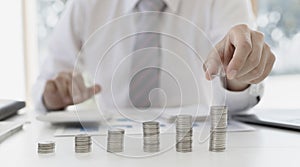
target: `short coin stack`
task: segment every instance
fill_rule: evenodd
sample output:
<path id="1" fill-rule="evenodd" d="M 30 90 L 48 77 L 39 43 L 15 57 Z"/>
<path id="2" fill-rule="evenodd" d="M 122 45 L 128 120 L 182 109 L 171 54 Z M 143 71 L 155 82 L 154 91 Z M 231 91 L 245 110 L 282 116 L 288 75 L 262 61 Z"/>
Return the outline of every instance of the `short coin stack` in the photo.
<path id="1" fill-rule="evenodd" d="M 190 115 L 178 115 L 176 121 L 176 151 L 179 152 L 191 152 L 192 150 L 192 138 L 193 134 L 192 125 L 192 116 Z"/>
<path id="2" fill-rule="evenodd" d="M 115 153 L 122 152 L 123 152 L 124 138 L 125 130 L 121 129 L 110 129 L 108 130 L 107 147 L 107 152 Z"/>
<path id="3" fill-rule="evenodd" d="M 75 152 L 78 153 L 87 153 L 91 152 L 91 144 L 92 146 L 91 136 L 87 134 L 80 134 L 75 136 Z"/>
<path id="4" fill-rule="evenodd" d="M 211 128 L 210 132 L 210 136 L 209 151 L 217 152 L 221 152 L 225 150 L 226 148 L 226 143 L 227 119 L 228 118 L 227 113 L 227 107 L 225 106 L 212 106 L 210 110 Z"/>
<path id="5" fill-rule="evenodd" d="M 38 153 L 41 154 L 47 154 L 54 153 L 55 151 L 55 142 L 51 141 L 46 141 L 42 142 L 39 142 L 38 145 Z"/>
<path id="6" fill-rule="evenodd" d="M 160 126 L 159 122 L 151 121 L 147 122 L 144 122 L 143 125 L 143 138 L 144 144 L 143 149 L 144 147 L 144 152 L 159 152 L 160 148 L 160 141 L 159 136 L 160 132 L 159 128 Z"/>

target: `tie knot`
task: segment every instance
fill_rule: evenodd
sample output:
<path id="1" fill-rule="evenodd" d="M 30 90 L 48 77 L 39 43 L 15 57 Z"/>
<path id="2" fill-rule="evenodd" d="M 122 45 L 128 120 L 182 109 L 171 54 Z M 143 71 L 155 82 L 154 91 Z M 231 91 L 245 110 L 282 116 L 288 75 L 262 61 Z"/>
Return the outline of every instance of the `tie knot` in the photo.
<path id="1" fill-rule="evenodd" d="M 140 0 L 140 1 L 137 6 L 139 11 L 141 12 L 154 11 L 163 11 L 165 7 L 165 4 L 163 0 Z"/>

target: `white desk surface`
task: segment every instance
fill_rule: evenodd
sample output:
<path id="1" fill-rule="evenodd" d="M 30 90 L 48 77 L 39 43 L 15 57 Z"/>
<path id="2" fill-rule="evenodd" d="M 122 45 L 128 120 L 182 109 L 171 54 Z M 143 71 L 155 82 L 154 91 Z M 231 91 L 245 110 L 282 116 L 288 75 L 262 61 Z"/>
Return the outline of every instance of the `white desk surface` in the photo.
<path id="1" fill-rule="evenodd" d="M 25 129 L 12 136 L 0 144 L 0 166 L 7 167 L 28 167 L 67 166 L 73 167 L 80 166 L 97 167 L 101 166 L 110 167 L 130 167 L 139 166 L 148 167 L 162 166 L 207 167 L 211 166 L 232 167 L 274 167 L 279 166 L 296 167 L 300 167 L 300 133 L 298 132 L 255 126 L 257 130 L 253 132 L 246 132 L 228 133 L 227 151 L 220 153 L 208 152 L 208 143 L 200 144 L 193 142 L 193 152 L 189 153 L 177 153 L 174 148 L 168 151 L 156 156 L 145 158 L 127 158 L 108 153 L 104 150 L 94 145 L 93 152 L 87 155 L 79 155 L 74 153 L 73 143 L 73 138 L 68 137 L 64 138 L 54 138 L 56 142 L 56 153 L 51 156 L 41 156 L 37 154 L 37 142 L 41 140 L 46 140 L 53 139 L 53 134 L 56 127 L 36 121 L 31 114 L 26 114 L 13 119 L 27 118 L 33 122 L 23 128 Z M 126 148 L 130 147 L 130 144 L 125 146 Z"/>

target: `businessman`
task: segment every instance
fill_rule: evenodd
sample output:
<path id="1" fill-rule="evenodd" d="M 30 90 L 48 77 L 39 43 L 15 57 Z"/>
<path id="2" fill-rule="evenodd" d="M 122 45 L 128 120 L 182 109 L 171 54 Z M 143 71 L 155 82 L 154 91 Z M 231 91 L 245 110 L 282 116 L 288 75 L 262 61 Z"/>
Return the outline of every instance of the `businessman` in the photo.
<path id="1" fill-rule="evenodd" d="M 270 48 L 265 42 L 263 33 L 255 30 L 254 18 L 250 2 L 246 0 L 232 0 L 228 1 L 218 0 L 127 0 L 123 1 L 119 0 L 72 0 L 69 4 L 60 21 L 54 31 L 49 46 L 49 54 L 43 63 L 39 77 L 36 84 L 34 97 L 36 106 L 41 109 L 52 110 L 59 110 L 64 109 L 70 105 L 77 104 L 93 97 L 98 93 L 98 99 L 105 108 L 124 107 L 135 107 L 139 108 L 188 105 L 200 103 L 206 105 L 210 105 L 211 93 L 209 89 L 209 82 L 221 67 L 226 74 L 226 78 L 224 90 L 226 94 L 226 103 L 229 107 L 230 112 L 238 112 L 254 106 L 258 103 L 263 93 L 262 88 L 262 82 L 270 73 L 276 58 Z M 105 48 L 110 39 L 116 39 L 122 37 L 115 34 L 122 34 L 126 29 L 144 27 L 148 28 L 159 25 L 164 28 L 170 26 L 175 35 L 182 33 L 184 40 L 190 41 L 190 46 L 198 50 L 203 61 L 202 63 L 196 62 L 189 49 L 159 33 L 138 33 L 126 42 L 121 42 L 113 52 L 104 59 L 99 70 L 99 52 L 104 52 Z M 144 15 L 137 17 L 136 22 L 127 26 L 123 25 L 118 28 L 110 28 L 105 30 L 99 35 L 94 35 L 101 27 L 105 27 L 110 22 L 131 14 L 148 12 L 161 13 L 150 16 Z M 215 48 L 207 48 L 208 42 L 198 39 L 196 30 L 188 27 L 184 30 L 180 29 L 180 23 L 173 21 L 176 19 L 163 19 L 155 16 L 163 15 L 163 13 L 187 20 L 193 25 L 202 29 L 209 41 Z M 78 62 L 93 77 L 94 85 L 86 86 L 82 74 L 74 71 Z M 134 71 L 134 76 L 118 70 L 119 64 L 130 73 L 138 66 L 146 67 Z M 185 63 L 178 61 L 167 53 L 164 49 L 176 53 Z M 129 55 L 129 63 L 121 63 L 124 57 Z M 179 86 L 171 82 L 170 76 L 178 80 Z M 79 59 L 78 55 L 83 49 L 87 50 Z M 158 68 L 148 68 L 152 66 L 168 69 L 164 71 Z M 169 70 L 172 75 L 166 75 Z M 186 68 L 184 64 L 188 64 Z"/>

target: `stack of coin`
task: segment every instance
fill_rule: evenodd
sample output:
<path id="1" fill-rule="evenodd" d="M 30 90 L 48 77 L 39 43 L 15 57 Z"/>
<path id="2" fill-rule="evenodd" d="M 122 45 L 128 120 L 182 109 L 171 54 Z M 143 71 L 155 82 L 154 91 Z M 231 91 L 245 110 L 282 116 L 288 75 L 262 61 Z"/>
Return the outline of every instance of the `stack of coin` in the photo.
<path id="1" fill-rule="evenodd" d="M 144 148 L 144 152 L 158 152 L 160 149 L 160 141 L 159 136 L 160 132 L 159 127 L 160 127 L 159 122 L 151 121 L 147 122 L 144 122 L 143 125 L 143 134 Z"/>
<path id="2" fill-rule="evenodd" d="M 192 138 L 193 134 L 192 125 L 192 116 L 190 115 L 178 115 L 176 119 L 176 151 L 179 152 L 191 152 L 192 150 Z"/>
<path id="3" fill-rule="evenodd" d="M 42 141 L 44 142 L 39 142 L 38 145 L 38 153 L 41 154 L 47 154 L 54 153 L 55 151 L 55 142 L 51 141 Z"/>
<path id="4" fill-rule="evenodd" d="M 226 148 L 226 141 L 227 125 L 228 113 L 227 115 L 228 110 L 226 106 L 212 106 L 210 110 L 211 128 L 210 133 L 210 137 L 209 150 L 215 152 L 221 152 L 225 150 Z"/>
<path id="5" fill-rule="evenodd" d="M 121 129 L 110 129 L 108 130 L 107 147 L 107 152 L 115 153 L 122 152 L 123 152 L 123 148 L 124 138 L 125 130 Z"/>
<path id="6" fill-rule="evenodd" d="M 80 134 L 75 136 L 75 152 L 78 153 L 87 153 L 91 152 L 91 147 L 92 143 L 91 140 L 91 136 L 87 134 Z"/>

